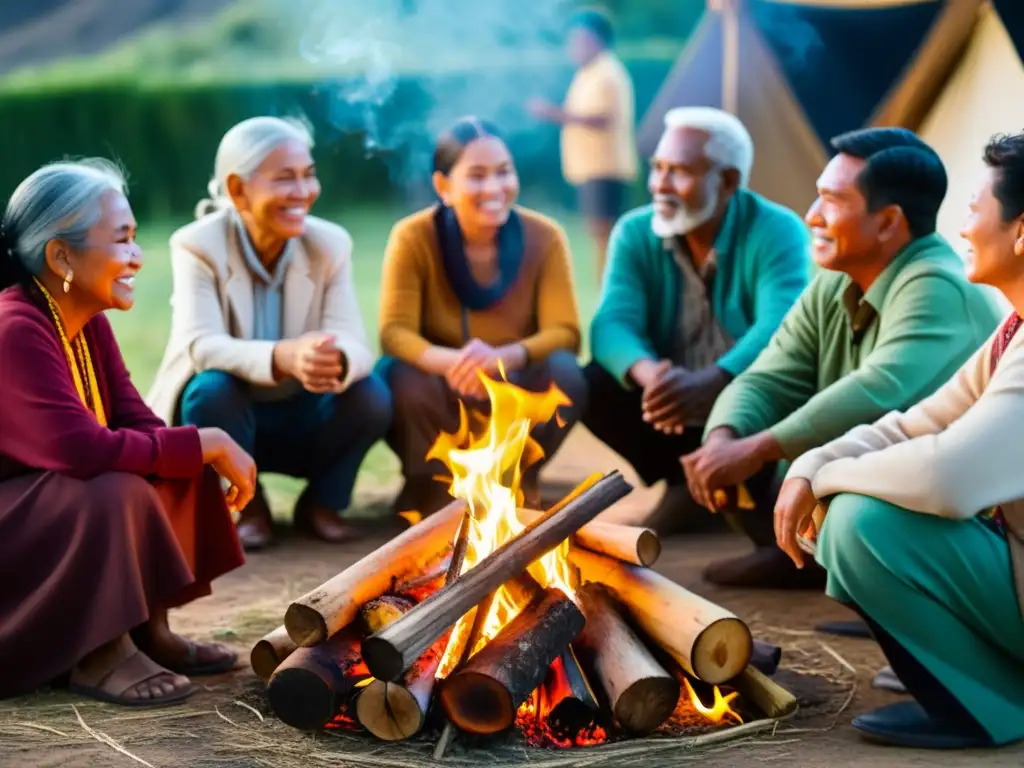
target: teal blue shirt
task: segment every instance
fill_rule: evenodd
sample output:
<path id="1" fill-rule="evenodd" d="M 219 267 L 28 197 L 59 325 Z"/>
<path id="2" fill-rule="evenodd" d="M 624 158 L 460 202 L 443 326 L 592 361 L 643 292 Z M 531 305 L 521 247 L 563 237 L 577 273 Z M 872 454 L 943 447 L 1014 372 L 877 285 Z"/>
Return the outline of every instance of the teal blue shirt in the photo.
<path id="1" fill-rule="evenodd" d="M 716 319 L 736 342 L 716 363 L 731 375 L 738 376 L 757 358 L 807 285 L 811 269 L 809 232 L 802 219 L 790 210 L 746 189 L 740 189 L 733 195 L 714 245 L 718 258 L 710 303 Z M 599 305 L 592 322 L 590 341 L 594 360 L 627 386 L 632 386 L 627 373 L 640 359 L 671 359 L 682 297 L 682 274 L 670 251 L 650 227 L 654 209 L 648 205 L 625 214 L 614 227 L 609 244 L 609 258 Z"/>

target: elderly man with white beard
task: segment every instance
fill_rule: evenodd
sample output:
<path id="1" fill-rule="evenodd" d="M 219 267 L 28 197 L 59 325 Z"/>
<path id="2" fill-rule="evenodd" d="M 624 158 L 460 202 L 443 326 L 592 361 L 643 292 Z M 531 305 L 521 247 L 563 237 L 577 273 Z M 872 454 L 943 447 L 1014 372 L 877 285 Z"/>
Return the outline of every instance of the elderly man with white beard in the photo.
<path id="1" fill-rule="evenodd" d="M 797 214 L 746 188 L 755 154 L 750 134 L 736 117 L 717 109 L 699 107 L 673 109 L 665 117 L 665 130 L 652 159 L 648 183 L 653 202 L 622 216 L 612 232 L 602 296 L 590 330 L 593 361 L 585 370 L 591 394 L 590 407 L 583 420 L 592 433 L 632 464 L 647 485 L 665 479 L 667 491 L 647 522 L 664 534 L 706 527 L 709 515 L 694 502 L 688 490 L 679 458 L 700 447 L 705 423 L 720 391 L 755 361 L 809 281 L 810 239 L 806 225 Z M 774 499 L 765 499 L 769 515 Z"/>

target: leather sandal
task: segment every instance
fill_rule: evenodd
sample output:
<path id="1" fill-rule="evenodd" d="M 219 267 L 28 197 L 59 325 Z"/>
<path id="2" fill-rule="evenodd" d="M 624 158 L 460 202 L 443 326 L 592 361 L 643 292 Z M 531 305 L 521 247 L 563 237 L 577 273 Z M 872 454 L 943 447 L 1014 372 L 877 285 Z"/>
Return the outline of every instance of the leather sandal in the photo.
<path id="1" fill-rule="evenodd" d="M 183 701 L 195 693 L 192 684 L 169 694 L 147 698 L 125 696 L 126 694 L 142 684 L 160 677 L 178 674 L 159 665 L 140 651 L 136 651 L 111 669 L 94 685 L 85 685 L 77 683 L 69 683 L 69 689 L 72 693 L 108 703 L 129 707 L 143 708 L 165 706 Z"/>
<path id="2" fill-rule="evenodd" d="M 214 675 L 228 672 L 235 668 L 239 657 L 233 650 L 219 643 L 203 644 L 188 640 L 188 649 L 185 659 L 179 662 L 163 665 L 169 670 L 175 673 L 189 677 Z M 204 661 L 199 661 L 199 653 L 202 648 L 211 648 L 221 652 L 218 657 Z"/>

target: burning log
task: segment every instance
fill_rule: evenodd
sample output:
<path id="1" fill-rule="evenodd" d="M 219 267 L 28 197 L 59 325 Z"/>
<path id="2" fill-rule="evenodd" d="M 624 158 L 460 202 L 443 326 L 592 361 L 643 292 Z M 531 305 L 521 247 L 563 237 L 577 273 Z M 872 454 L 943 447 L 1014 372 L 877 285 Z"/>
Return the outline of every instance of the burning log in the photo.
<path id="1" fill-rule="evenodd" d="M 501 630 L 482 650 L 468 660 L 465 666 L 440 684 L 440 702 L 451 722 L 462 730 L 477 734 L 492 734 L 506 729 L 514 723 L 517 709 L 546 678 L 551 665 L 583 628 L 584 617 L 575 604 L 558 589 L 547 589 L 541 601 L 529 605 Z"/>
<path id="2" fill-rule="evenodd" d="M 250 663 L 255 673 L 267 684 L 276 669 L 290 654 L 296 650 L 296 646 L 289 636 L 283 624 L 266 635 L 253 646 L 250 656 Z"/>
<path id="3" fill-rule="evenodd" d="M 581 527 L 573 536 L 575 542 L 585 548 L 614 558 L 626 562 L 645 567 L 651 567 L 660 556 L 661 548 L 660 539 L 654 530 L 646 528 L 612 523 L 595 520 Z M 530 524 L 546 516 L 546 513 L 527 509 L 518 509 L 518 515 L 523 524 Z"/>
<path id="4" fill-rule="evenodd" d="M 348 627 L 332 636 L 328 641 L 312 648 L 299 648 L 280 665 L 271 677 L 268 688 L 268 698 L 275 713 L 286 724 L 301 730 L 316 730 L 330 722 L 358 685 L 369 679 L 369 672 L 359 653 L 360 636 L 354 627 Z"/>
<path id="5" fill-rule="evenodd" d="M 382 740 L 395 741 L 410 738 L 419 732 L 425 723 L 435 683 L 435 676 L 447 645 L 449 633 L 445 633 L 405 674 L 400 683 L 391 683 L 375 679 L 360 694 L 356 704 L 357 719 L 369 731 Z"/>
<path id="6" fill-rule="evenodd" d="M 593 582 L 585 585 L 578 594 L 587 624 L 575 644 L 591 662 L 610 704 L 614 717 L 624 729 L 637 734 L 645 734 L 654 731 L 670 718 L 677 705 L 681 687 L 679 681 L 661 666 L 621 616 L 604 586 Z"/>
<path id="7" fill-rule="evenodd" d="M 583 581 L 602 583 L 609 587 L 643 630 L 678 662 L 688 674 L 705 682 L 716 685 L 729 681 L 745 669 L 751 658 L 753 642 L 749 627 L 732 613 L 687 590 L 653 571 L 631 565 L 582 549 L 572 549 L 570 559 L 580 570 Z"/>
<path id="8" fill-rule="evenodd" d="M 379 631 L 386 626 L 392 623 L 410 610 L 414 605 L 413 601 L 406 598 L 394 595 L 384 595 L 366 603 L 360 611 L 360 620 L 365 630 L 369 634 Z"/>
<path id="9" fill-rule="evenodd" d="M 549 727 L 554 733 L 571 736 L 593 725 L 596 719 L 599 707 L 596 697 L 577 659 L 571 644 L 551 665 L 540 696 L 542 712 L 546 714 Z"/>
<path id="10" fill-rule="evenodd" d="M 363 641 L 362 652 L 373 675 L 381 680 L 395 681 L 440 635 L 489 594 L 507 581 L 522 573 L 530 564 L 557 546 L 575 531 L 630 492 L 631 487 L 618 472 L 613 472 L 570 502 L 561 510 L 528 527 L 517 537 L 508 541 L 470 570 L 420 604 L 382 631 Z"/>
<path id="11" fill-rule="evenodd" d="M 365 603 L 392 590 L 397 582 L 414 574 L 421 574 L 438 561 L 451 546 L 461 523 L 466 506 L 463 501 L 454 501 L 422 522 L 413 526 L 312 591 L 294 601 L 287 609 L 284 622 L 289 635 L 296 644 L 303 647 L 315 646 L 352 622 Z M 419 648 L 422 654 L 436 636 Z"/>

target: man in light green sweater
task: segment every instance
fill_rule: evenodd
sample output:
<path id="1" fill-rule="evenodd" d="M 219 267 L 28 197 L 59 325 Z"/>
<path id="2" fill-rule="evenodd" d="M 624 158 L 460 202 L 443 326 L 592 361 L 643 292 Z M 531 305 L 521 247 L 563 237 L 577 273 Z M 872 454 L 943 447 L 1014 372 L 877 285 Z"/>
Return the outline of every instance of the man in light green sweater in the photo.
<path id="1" fill-rule="evenodd" d="M 935 231 L 937 213 L 947 189 L 947 177 L 939 156 L 913 133 L 902 129 L 882 128 L 857 131 L 832 139 L 835 155 L 818 180 L 818 197 L 806 216 L 813 236 L 813 258 L 822 269 L 753 365 L 733 381 L 719 397 L 708 420 L 702 448 L 681 459 L 693 498 L 711 510 L 722 510 L 756 545 L 754 554 L 709 566 L 704 576 L 719 585 L 778 588 L 823 588 L 825 578 L 821 569 L 797 569 L 775 543 L 772 514 L 781 463 L 786 462 L 892 410 L 909 407 L 942 385 L 995 329 L 1000 317 L 994 302 L 966 279 L 959 255 Z M 757 502 L 755 510 L 736 510 L 736 488 L 745 487 Z"/>

